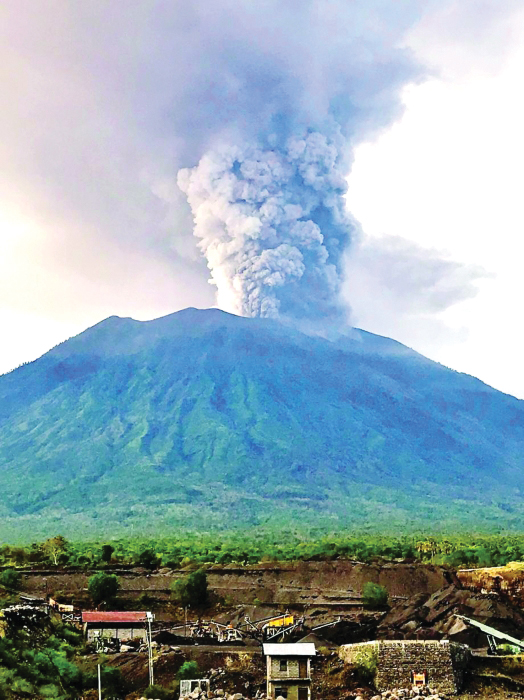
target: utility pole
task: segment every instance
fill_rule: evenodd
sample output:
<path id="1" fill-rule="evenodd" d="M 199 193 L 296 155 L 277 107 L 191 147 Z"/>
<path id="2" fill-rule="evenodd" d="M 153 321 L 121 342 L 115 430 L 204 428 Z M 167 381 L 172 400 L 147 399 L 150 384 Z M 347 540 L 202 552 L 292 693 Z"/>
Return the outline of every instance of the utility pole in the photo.
<path id="1" fill-rule="evenodd" d="M 102 665 L 98 664 L 98 692 L 99 700 L 102 700 L 102 694 L 101 675 L 101 666 Z"/>
<path id="2" fill-rule="evenodd" d="M 152 643 L 152 630 L 151 625 L 153 618 L 153 614 L 150 612 L 146 612 L 147 626 L 146 632 L 148 641 L 148 654 L 149 676 L 149 684 L 151 687 L 154 683 L 153 656 Z"/>

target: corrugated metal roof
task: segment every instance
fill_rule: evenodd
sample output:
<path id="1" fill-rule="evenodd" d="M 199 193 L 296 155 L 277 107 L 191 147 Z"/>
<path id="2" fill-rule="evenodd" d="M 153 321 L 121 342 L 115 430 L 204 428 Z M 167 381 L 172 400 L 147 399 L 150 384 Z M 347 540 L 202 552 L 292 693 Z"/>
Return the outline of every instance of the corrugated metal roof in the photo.
<path id="1" fill-rule="evenodd" d="M 115 611 L 91 611 L 87 612 L 82 612 L 82 621 L 92 623 L 123 623 L 146 622 L 146 612 L 134 612 L 125 611 L 121 612 Z"/>
<path id="2" fill-rule="evenodd" d="M 263 644 L 263 653 L 268 656 L 316 656 L 316 649 L 314 643 L 278 643 L 276 644 Z"/>

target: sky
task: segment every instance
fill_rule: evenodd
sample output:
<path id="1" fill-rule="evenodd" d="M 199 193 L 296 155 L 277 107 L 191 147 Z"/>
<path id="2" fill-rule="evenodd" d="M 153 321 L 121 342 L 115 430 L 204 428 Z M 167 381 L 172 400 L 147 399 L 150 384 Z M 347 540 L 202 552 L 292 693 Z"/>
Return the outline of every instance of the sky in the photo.
<path id="1" fill-rule="evenodd" d="M 0 151 L 3 187 L 0 193 L 0 373 L 39 356 L 54 345 L 113 314 L 147 320 L 190 306 L 207 307 L 216 304 L 216 292 L 198 239 L 193 236 L 191 210 L 176 183 L 180 167 L 195 168 L 223 125 L 212 109 L 218 103 L 208 61 L 171 47 L 171 38 L 193 30 L 179 3 L 137 2 L 122 14 L 120 2 L 71 3 L 66 0 L 13 0 L 0 7 L 0 72 L 1 76 Z M 403 47 L 420 69 L 397 76 L 391 102 L 370 106 L 370 114 L 388 115 L 346 135 L 352 150 L 345 160 L 348 189 L 345 200 L 356 231 L 345 252 L 340 287 L 352 324 L 396 339 L 448 366 L 474 375 L 503 391 L 524 399 L 524 375 L 520 367 L 522 350 L 520 269 L 524 253 L 522 208 L 524 139 L 522 132 L 524 112 L 524 1 L 448 0 L 436 3 L 398 3 L 402 17 L 389 17 L 379 33 L 372 26 L 375 50 L 381 41 Z M 206 33 L 205 21 L 191 43 L 206 57 L 206 42 L 215 46 L 214 61 L 219 61 L 232 36 Z M 308 50 L 307 24 L 294 54 L 278 55 L 297 72 Z M 269 51 L 280 49 L 278 41 L 268 44 L 246 24 L 247 41 Z M 242 127 L 242 141 L 257 119 L 256 109 Z M 326 41 L 318 34 L 317 52 L 324 57 Z M 193 90 L 195 75 L 202 77 L 197 102 Z M 212 26 L 226 27 L 217 13 Z M 347 45 L 341 40 L 338 50 L 342 56 Z M 306 76 L 304 95 L 312 88 Z"/>

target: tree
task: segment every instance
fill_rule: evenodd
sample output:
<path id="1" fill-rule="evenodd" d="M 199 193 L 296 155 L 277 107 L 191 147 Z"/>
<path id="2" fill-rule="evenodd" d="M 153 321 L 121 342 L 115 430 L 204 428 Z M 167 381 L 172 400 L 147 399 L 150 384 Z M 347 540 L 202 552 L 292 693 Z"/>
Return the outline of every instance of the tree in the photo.
<path id="1" fill-rule="evenodd" d="M 365 606 L 372 608 L 379 608 L 387 605 L 389 596 L 386 588 L 378 584 L 372 582 L 368 582 L 364 584 L 362 592 L 362 600 Z"/>
<path id="2" fill-rule="evenodd" d="M 196 607 L 206 604 L 208 597 L 208 586 L 206 573 L 202 570 L 198 570 L 193 572 L 183 579 L 179 579 L 174 582 L 172 586 L 173 599 L 183 607 L 192 606 Z"/>
<path id="3" fill-rule="evenodd" d="M 117 576 L 113 574 L 111 575 L 104 572 L 100 572 L 89 578 L 88 585 L 88 592 L 95 605 L 98 605 L 103 602 L 108 603 L 114 599 L 120 587 Z"/>
<path id="4" fill-rule="evenodd" d="M 27 561 L 28 555 L 27 551 L 23 548 L 11 548 L 11 558 L 14 562 L 16 566 L 21 566 Z"/>
<path id="5" fill-rule="evenodd" d="M 13 569 L 5 569 L 0 575 L 0 585 L 6 588 L 14 589 L 18 589 L 20 582 L 20 573 Z"/>
<path id="6" fill-rule="evenodd" d="M 91 564 L 91 561 L 89 557 L 85 555 L 80 555 L 77 560 L 77 563 L 82 566 L 87 567 Z"/>
<path id="7" fill-rule="evenodd" d="M 108 544 L 104 544 L 102 547 L 101 558 L 103 562 L 109 563 L 115 550 L 115 549 L 112 545 Z"/>
<path id="8" fill-rule="evenodd" d="M 141 552 L 138 557 L 136 561 L 138 565 L 151 570 L 158 568 L 161 562 L 161 558 L 157 556 L 154 550 L 150 549 L 146 549 Z"/>
<path id="9" fill-rule="evenodd" d="M 60 555 L 65 554 L 66 551 L 69 545 L 66 539 L 63 536 L 59 535 L 45 541 L 41 546 L 42 549 L 46 556 L 52 559 L 55 565 L 57 566 Z"/>

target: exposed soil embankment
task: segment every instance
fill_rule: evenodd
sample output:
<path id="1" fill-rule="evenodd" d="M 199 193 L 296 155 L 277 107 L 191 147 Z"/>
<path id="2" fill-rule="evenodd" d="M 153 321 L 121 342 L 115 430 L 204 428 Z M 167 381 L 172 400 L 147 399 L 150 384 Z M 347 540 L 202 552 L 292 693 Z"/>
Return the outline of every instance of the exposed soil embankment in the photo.
<path id="1" fill-rule="evenodd" d="M 406 597 L 420 591 L 431 593 L 448 584 L 446 571 L 439 567 L 401 562 L 382 564 L 367 564 L 344 560 L 330 562 L 303 562 L 274 565 L 259 565 L 234 569 L 213 567 L 208 572 L 208 579 L 211 587 L 220 594 L 229 596 L 232 601 L 240 603 L 252 602 L 256 598 L 262 602 L 273 602 L 283 604 L 329 604 L 358 603 L 364 584 L 371 581 L 385 586 L 391 597 Z"/>
<path id="2" fill-rule="evenodd" d="M 431 594 L 450 583 L 450 573 L 437 566 L 400 562 L 369 564 L 344 560 L 330 562 L 269 563 L 243 567 L 223 566 L 211 566 L 207 569 L 209 590 L 217 596 L 224 598 L 232 604 L 244 604 L 256 602 L 293 606 L 311 605 L 358 606 L 364 583 L 371 581 L 385 586 L 391 598 L 411 597 L 416 594 Z M 173 581 L 187 574 L 188 570 L 162 569 L 158 572 L 148 573 L 142 569 L 116 570 L 120 583 L 121 595 L 132 598 L 145 593 L 160 600 L 168 599 Z M 70 596 L 81 598 L 85 591 L 88 579 L 94 572 L 65 571 L 25 572 L 23 579 L 24 590 L 31 594 L 43 596 L 47 593 L 51 595 L 59 593 Z"/>
<path id="3" fill-rule="evenodd" d="M 524 565 L 520 562 L 512 562 L 503 567 L 491 567 L 463 570 L 457 571 L 457 576 L 459 580 L 464 587 L 484 593 L 495 593 L 510 600 L 515 604 L 522 606 L 524 605 Z"/>

